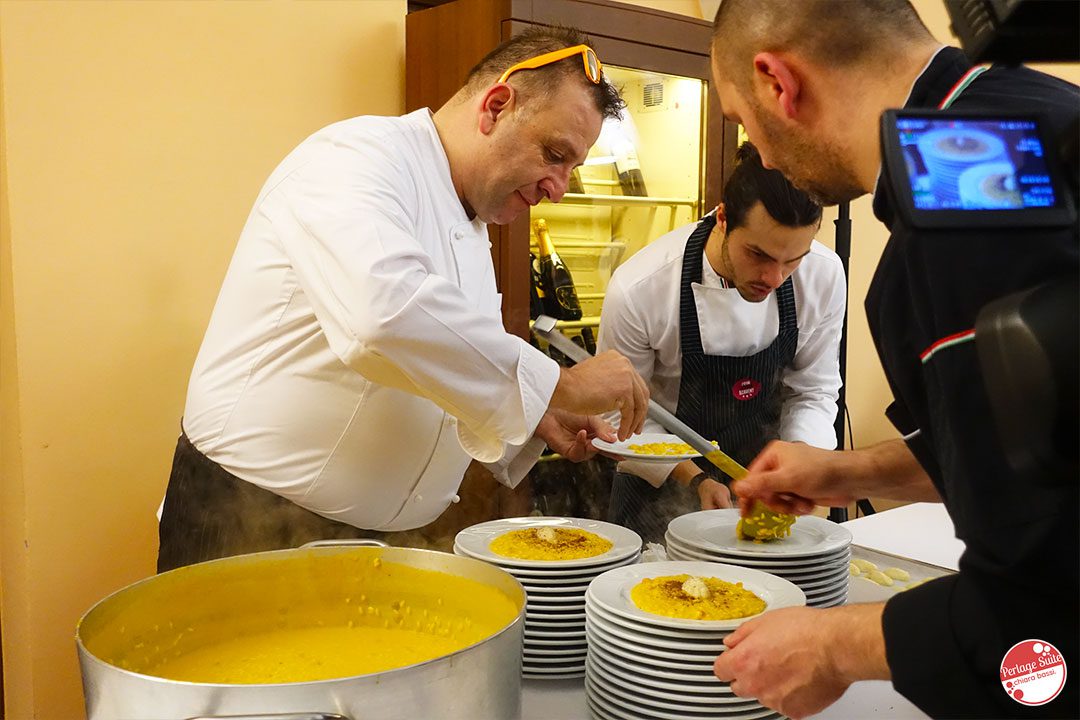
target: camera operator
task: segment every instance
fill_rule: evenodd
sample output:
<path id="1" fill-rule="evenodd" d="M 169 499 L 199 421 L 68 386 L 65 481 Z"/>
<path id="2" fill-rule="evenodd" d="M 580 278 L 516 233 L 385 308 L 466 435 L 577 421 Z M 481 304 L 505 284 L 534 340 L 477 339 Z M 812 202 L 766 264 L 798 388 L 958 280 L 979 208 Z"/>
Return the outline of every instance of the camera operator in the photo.
<path id="1" fill-rule="evenodd" d="M 1049 118 L 1052 137 L 1058 137 L 1080 114 L 1080 92 L 1074 85 L 1023 67 L 973 68 L 959 49 L 937 44 L 907 0 L 723 0 L 714 23 L 713 70 L 724 116 L 743 125 L 765 161 L 825 205 L 839 203 L 873 191 L 875 215 L 892 230 L 865 302 L 870 328 L 895 399 L 886 414 L 906 438 L 855 451 L 830 452 L 795 444 L 773 442 L 751 463 L 749 476 L 734 487 L 744 506 L 756 498 L 779 510 L 807 513 L 817 505 L 845 504 L 861 497 L 943 501 L 966 548 L 958 572 L 896 595 L 887 602 L 827 609 L 787 608 L 746 622 L 728 638 L 714 669 L 737 695 L 754 697 L 794 719 L 819 711 L 836 700 L 854 680 L 891 679 L 896 689 L 932 716 L 963 717 L 1042 716 L 1079 717 L 1075 677 L 1055 700 L 1034 708 L 1010 698 L 998 677 L 1003 657 L 1013 644 L 1033 637 L 1053 644 L 1076 669 L 1078 576 L 1077 482 L 1029 484 L 1008 465 L 998 437 L 973 340 L 976 315 L 990 301 L 1056 278 L 1078 274 L 1077 227 L 1042 231 L 916 232 L 899 223 L 880 176 L 879 118 L 885 109 L 898 107 L 1042 111 Z"/>

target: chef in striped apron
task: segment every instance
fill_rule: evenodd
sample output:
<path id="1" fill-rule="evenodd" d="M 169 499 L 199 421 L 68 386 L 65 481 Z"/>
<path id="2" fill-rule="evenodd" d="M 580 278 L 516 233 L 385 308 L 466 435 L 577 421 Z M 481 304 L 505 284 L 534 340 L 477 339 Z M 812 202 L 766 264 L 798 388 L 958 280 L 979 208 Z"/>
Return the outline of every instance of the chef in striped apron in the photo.
<path id="1" fill-rule="evenodd" d="M 748 464 L 769 440 L 780 438 L 834 449 L 836 403 L 840 384 L 838 352 L 846 299 L 842 265 L 835 253 L 814 240 L 822 210 L 778 172 L 764 168 L 756 149 L 747 142 L 738 151 L 736 167 L 724 189 L 722 206 L 697 222 L 659 238 L 622 265 L 609 282 L 600 325 L 600 349 L 615 349 L 627 356 L 650 385 L 651 396 L 738 461 Z M 726 476 L 702 458 L 675 464 L 622 461 L 613 479 L 608 519 L 636 530 L 648 542 L 662 542 L 669 520 L 688 511 L 732 506 Z M 643 432 L 664 432 L 663 428 L 648 422 Z"/>

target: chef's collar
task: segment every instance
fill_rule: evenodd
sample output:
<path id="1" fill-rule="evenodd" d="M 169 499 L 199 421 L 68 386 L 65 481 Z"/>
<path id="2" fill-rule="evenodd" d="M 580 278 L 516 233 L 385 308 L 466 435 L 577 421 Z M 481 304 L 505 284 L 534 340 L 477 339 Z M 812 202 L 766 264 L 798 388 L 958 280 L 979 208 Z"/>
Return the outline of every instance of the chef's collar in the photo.
<path id="1" fill-rule="evenodd" d="M 934 55 L 914 82 L 903 108 L 937 108 L 956 83 L 973 65 L 960 48 L 943 46 Z M 881 183 L 881 166 L 879 171 L 874 191 L 873 210 L 876 217 L 887 226 L 891 228 L 893 213 L 887 194 Z"/>
<path id="2" fill-rule="evenodd" d="M 903 107 L 908 108 L 936 108 L 956 83 L 973 66 L 960 48 L 945 46 L 940 48 L 916 80 Z"/>
<path id="3" fill-rule="evenodd" d="M 414 119 L 428 134 L 432 143 L 432 150 L 436 157 L 436 162 L 431 163 L 431 168 L 436 172 L 449 193 L 459 200 L 455 209 L 460 210 L 459 217 L 455 219 L 455 223 L 469 222 L 475 226 L 480 225 L 486 228 L 486 224 L 474 217 L 470 219 L 454 185 L 450 163 L 437 129 L 434 122 L 434 114 L 430 109 L 425 107 L 408 114 L 407 118 Z"/>

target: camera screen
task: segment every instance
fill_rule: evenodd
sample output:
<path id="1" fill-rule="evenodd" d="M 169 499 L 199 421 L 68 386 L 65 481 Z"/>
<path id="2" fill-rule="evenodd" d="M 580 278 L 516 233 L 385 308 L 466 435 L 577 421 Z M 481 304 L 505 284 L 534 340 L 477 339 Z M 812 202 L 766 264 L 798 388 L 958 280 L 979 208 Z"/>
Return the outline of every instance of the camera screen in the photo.
<path id="1" fill-rule="evenodd" d="M 919 117 L 905 116 L 896 118 L 896 132 L 906 168 L 914 205 L 917 210 L 1017 210 L 1055 207 L 1060 201 L 1056 195 L 1038 125 L 1033 119 L 966 119 L 953 117 L 931 116 Z"/>

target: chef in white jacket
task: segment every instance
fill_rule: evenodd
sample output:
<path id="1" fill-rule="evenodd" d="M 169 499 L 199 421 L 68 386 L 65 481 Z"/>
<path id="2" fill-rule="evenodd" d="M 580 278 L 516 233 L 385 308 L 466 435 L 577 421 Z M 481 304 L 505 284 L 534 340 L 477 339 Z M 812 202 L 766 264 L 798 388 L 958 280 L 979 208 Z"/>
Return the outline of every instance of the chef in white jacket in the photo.
<path id="1" fill-rule="evenodd" d="M 602 312 L 598 348 L 618 351 L 628 357 L 650 386 L 651 397 L 744 465 L 749 463 L 769 440 L 779 438 L 831 449 L 835 447 L 834 425 L 839 387 L 839 345 L 846 300 L 843 271 L 839 256 L 813 239 L 820 225 L 821 209 L 777 171 L 764 168 L 755 147 L 746 142 L 737 152 L 735 168 L 724 188 L 722 205 L 699 222 L 677 229 L 656 240 L 617 269 L 608 286 Z M 680 514 L 732 505 L 724 474 L 703 459 L 676 464 L 619 463 L 612 488 L 608 520 L 633 528 L 648 541 L 662 542 L 669 521 Z M 652 421 L 645 421 L 645 432 L 665 432 Z"/>
<path id="2" fill-rule="evenodd" d="M 499 480 L 513 487 L 547 445 L 572 458 L 587 458 L 595 435 L 613 439 L 616 433 L 595 414 L 621 408 L 625 413 L 616 435 L 623 438 L 642 427 L 648 390 L 627 360 L 613 351 L 567 370 L 502 327 L 486 223 L 507 223 L 543 199 L 560 200 L 572 170 L 583 161 L 605 117 L 617 117 L 622 104 L 581 33 L 561 28 L 526 32 L 494 50 L 472 70 L 463 88 L 437 112 L 422 109 L 402 117 L 357 117 L 317 131 L 285 158 L 266 182 L 243 229 L 190 378 L 182 428 L 160 520 L 159 571 L 222 556 L 298 545 L 309 540 L 420 527 L 437 518 L 453 500 L 470 459 L 486 462 Z"/>

